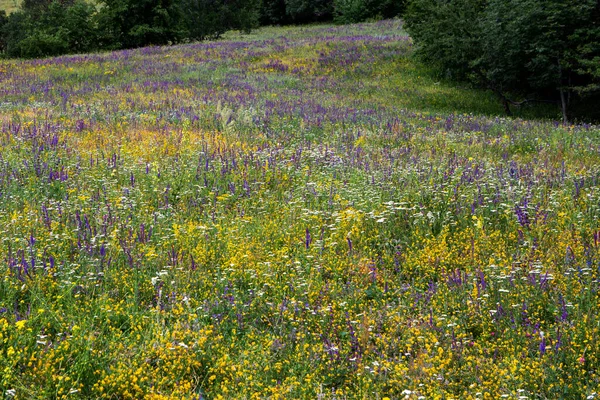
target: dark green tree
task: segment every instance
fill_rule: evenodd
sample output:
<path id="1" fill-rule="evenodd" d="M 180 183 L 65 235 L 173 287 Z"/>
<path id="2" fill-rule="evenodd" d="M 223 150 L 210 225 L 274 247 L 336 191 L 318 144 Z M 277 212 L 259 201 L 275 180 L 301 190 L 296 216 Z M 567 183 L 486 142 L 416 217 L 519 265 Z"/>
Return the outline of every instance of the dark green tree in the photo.
<path id="1" fill-rule="evenodd" d="M 179 42 L 184 36 L 184 31 L 181 25 L 182 17 L 180 3 L 176 0 L 99 0 L 100 11 L 97 16 L 101 46 L 108 49 L 125 48 L 132 48 L 150 45 L 161 45 Z"/>
<path id="2" fill-rule="evenodd" d="M 334 9 L 335 21 L 339 23 L 355 23 L 364 21 L 370 19 L 389 19 L 400 15 L 404 8 L 405 4 L 403 0 L 334 0 Z"/>
<path id="3" fill-rule="evenodd" d="M 200 40 L 219 37 L 223 33 L 228 30 L 235 29 L 247 32 L 254 28 L 258 27 L 259 23 L 260 4 L 259 0 L 181 0 L 181 7 L 184 11 L 182 20 L 186 38 L 190 40 Z"/>
<path id="4" fill-rule="evenodd" d="M 573 93 L 593 83 L 592 76 L 583 77 L 581 67 L 587 62 L 583 48 L 597 43 L 598 37 L 593 34 L 593 10 L 598 6 L 596 0 L 579 0 L 575 1 L 553 0 L 490 0 L 483 15 L 482 22 L 482 50 L 474 65 L 481 66 L 485 78 L 499 94 L 505 88 L 514 92 L 520 87 L 548 98 L 557 97 L 560 104 L 564 121 L 568 119 L 568 111 Z"/>
<path id="5" fill-rule="evenodd" d="M 4 10 L 0 10 L 0 53 L 4 52 L 6 47 L 6 42 L 5 38 L 3 34 L 4 28 L 8 22 L 8 17 L 5 11 Z"/>
<path id="6" fill-rule="evenodd" d="M 286 5 L 285 0 L 262 0 L 260 11 L 260 25 L 281 25 L 289 23 L 289 18 L 286 12 Z"/>
<path id="7" fill-rule="evenodd" d="M 428 63 L 437 66 L 448 77 L 456 79 L 468 79 L 474 69 L 472 64 L 479 54 L 479 50 L 481 46 L 481 27 L 479 22 L 486 4 L 485 0 L 411 0 L 408 5 L 405 15 L 406 26 L 415 42 L 417 56 Z"/>
<path id="8" fill-rule="evenodd" d="M 0 34 L 3 44 L 3 53 L 11 57 L 21 57 L 19 46 L 20 42 L 27 37 L 32 29 L 32 24 L 28 15 L 22 11 L 17 11 L 10 14 L 5 20 L 0 30 Z"/>
<path id="9" fill-rule="evenodd" d="M 66 8 L 73 5 L 75 2 L 75 0 L 23 0 L 21 4 L 20 8 L 34 16 L 40 16 L 47 11 L 50 6 L 54 3 L 58 3 L 62 7 Z"/>
<path id="10" fill-rule="evenodd" d="M 96 49 L 95 30 L 93 25 L 92 16 L 95 11 L 94 7 L 82 0 L 77 0 L 68 2 L 53 1 L 48 4 L 34 4 L 30 2 L 22 9 L 9 15 L 1 29 L 1 34 L 4 52 L 11 57 L 23 57 L 27 58 L 51 56 L 67 53 L 80 52 L 88 52 Z"/>
<path id="11" fill-rule="evenodd" d="M 291 22 L 296 23 L 307 23 L 320 21 L 331 20 L 333 15 L 333 0 L 285 0 L 286 8 L 286 14 Z"/>
<path id="12" fill-rule="evenodd" d="M 494 91 L 502 101 L 508 114 L 511 107 L 534 101 L 554 102 L 559 104 L 564 120 L 568 119 L 571 106 L 598 89 L 598 68 L 596 62 L 599 56 L 598 11 L 599 4 L 598 0 L 410 0 L 405 18 L 407 27 L 416 44 L 418 56 L 430 63 L 436 65 L 450 77 L 466 80 Z"/>
<path id="13" fill-rule="evenodd" d="M 260 23 L 264 25 L 275 24 L 300 24 L 331 20 L 333 18 L 334 6 L 334 0 L 261 0 L 260 9 Z"/>

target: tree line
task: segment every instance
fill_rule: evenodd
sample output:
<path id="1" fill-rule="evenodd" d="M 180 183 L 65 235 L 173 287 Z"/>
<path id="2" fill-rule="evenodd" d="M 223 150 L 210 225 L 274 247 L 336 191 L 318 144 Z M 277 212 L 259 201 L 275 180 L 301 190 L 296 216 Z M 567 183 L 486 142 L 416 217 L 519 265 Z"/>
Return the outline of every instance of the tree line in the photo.
<path id="1" fill-rule="evenodd" d="M 438 71 L 451 78 L 466 81 L 494 92 L 502 102 L 508 115 L 515 108 L 530 103 L 554 103 L 560 108 L 564 122 L 574 119 L 587 119 L 600 120 L 600 0 L 410 0 L 404 15 L 406 26 L 416 45 L 417 55 L 427 62 L 437 67 Z"/>
<path id="2" fill-rule="evenodd" d="M 404 0 L 96 0 L 23 0 L 19 10 L 8 15 L 0 11 L 0 52 L 8 57 L 27 58 L 43 57 L 69 53 L 79 53 L 140 47 L 150 45 L 162 45 L 216 38 L 229 29 L 248 31 L 261 25 L 299 24 L 326 21 L 335 21 L 339 23 L 353 23 L 375 18 L 391 18 L 400 14 Z"/>

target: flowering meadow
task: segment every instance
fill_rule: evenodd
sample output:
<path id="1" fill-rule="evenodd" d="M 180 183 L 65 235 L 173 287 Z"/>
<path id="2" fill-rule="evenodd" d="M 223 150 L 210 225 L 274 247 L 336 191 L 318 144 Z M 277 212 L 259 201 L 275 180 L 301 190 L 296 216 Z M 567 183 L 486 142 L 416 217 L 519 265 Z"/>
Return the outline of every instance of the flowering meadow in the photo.
<path id="1" fill-rule="evenodd" d="M 245 36 L 230 34 L 224 40 L 164 48 L 154 47 L 110 53 L 0 63 L 0 396 L 22 399 L 568 399 L 600 398 L 600 128 L 586 125 L 569 126 L 530 117 L 504 119 L 494 96 L 439 81 L 411 58 L 412 44 L 398 20 L 358 25 L 266 28 Z"/>

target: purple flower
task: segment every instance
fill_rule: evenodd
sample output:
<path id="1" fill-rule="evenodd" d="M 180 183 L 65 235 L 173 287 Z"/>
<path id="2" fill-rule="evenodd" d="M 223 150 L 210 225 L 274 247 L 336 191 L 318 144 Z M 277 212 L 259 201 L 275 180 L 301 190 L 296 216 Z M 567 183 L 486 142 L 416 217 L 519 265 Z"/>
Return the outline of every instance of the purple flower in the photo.
<path id="1" fill-rule="evenodd" d="M 543 332 L 540 332 L 541 340 L 539 347 L 540 355 L 543 356 L 546 352 L 546 340 L 545 336 Z"/>

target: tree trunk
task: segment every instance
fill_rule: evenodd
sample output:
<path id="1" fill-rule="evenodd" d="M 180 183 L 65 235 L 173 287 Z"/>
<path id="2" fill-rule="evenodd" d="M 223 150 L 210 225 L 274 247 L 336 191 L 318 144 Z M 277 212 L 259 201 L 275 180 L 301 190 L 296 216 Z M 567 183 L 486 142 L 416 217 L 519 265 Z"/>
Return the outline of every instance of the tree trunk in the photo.
<path id="1" fill-rule="evenodd" d="M 567 104 L 565 96 L 564 89 L 560 87 L 559 92 L 560 90 L 561 105 L 563 121 L 563 124 L 567 125 L 569 123 L 567 113 Z"/>
<path id="2" fill-rule="evenodd" d="M 561 107 L 563 120 L 563 124 L 567 125 L 568 123 L 567 110 L 567 100 L 565 96 L 565 93 L 563 85 L 564 78 L 562 69 L 561 60 L 559 57 L 557 61 L 558 65 L 559 77 L 559 82 L 560 86 L 559 88 L 561 103 Z"/>

